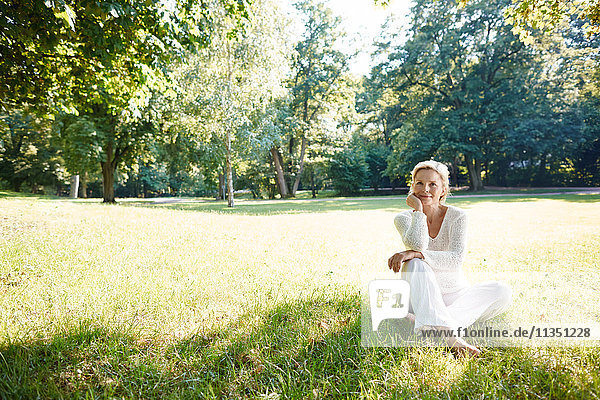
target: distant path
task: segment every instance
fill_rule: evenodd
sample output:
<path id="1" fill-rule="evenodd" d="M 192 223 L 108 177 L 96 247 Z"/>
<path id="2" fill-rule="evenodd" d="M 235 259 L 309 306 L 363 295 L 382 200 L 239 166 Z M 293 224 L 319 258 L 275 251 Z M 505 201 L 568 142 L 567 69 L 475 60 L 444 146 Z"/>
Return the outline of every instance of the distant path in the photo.
<path id="1" fill-rule="evenodd" d="M 575 188 L 579 190 L 536 193 L 525 192 L 523 193 L 514 193 L 466 194 L 461 194 L 451 195 L 450 198 L 463 198 L 500 197 L 547 196 L 569 194 L 600 194 L 600 188 Z M 382 200 L 403 197 L 405 195 L 389 195 L 387 196 L 375 196 L 353 197 L 312 198 L 308 199 L 262 200 L 248 200 L 236 199 L 236 201 L 245 202 L 250 201 L 254 203 L 267 202 L 293 202 L 316 201 L 356 200 Z M 197 200 L 185 198 L 155 198 L 153 199 L 145 199 L 144 201 L 149 203 L 160 204 L 191 203 L 211 203 L 217 200 Z M 545 188 L 539 188 L 543 190 Z"/>

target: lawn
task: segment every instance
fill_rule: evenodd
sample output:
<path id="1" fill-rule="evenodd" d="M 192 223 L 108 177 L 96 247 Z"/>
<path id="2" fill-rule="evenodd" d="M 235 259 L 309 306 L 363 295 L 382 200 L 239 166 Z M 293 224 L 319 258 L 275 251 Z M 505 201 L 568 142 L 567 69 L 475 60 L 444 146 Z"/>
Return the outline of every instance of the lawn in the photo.
<path id="1" fill-rule="evenodd" d="M 363 271 L 386 271 L 388 257 L 402 248 L 392 217 L 406 207 L 401 198 L 356 198 L 312 200 L 239 201 L 235 209 L 228 209 L 223 202 L 205 201 L 154 204 L 138 201 L 124 201 L 117 205 L 34 196 L 19 196 L 4 192 L 0 202 L 0 398 L 396 398 L 406 396 L 441 398 L 487 397 L 592 398 L 600 396 L 600 347 L 487 348 L 479 359 L 457 358 L 442 348 L 362 348 L 359 288 Z M 469 243 L 465 269 L 472 279 L 496 278 L 509 280 L 516 288 L 536 286 L 532 276 L 545 276 L 562 290 L 551 292 L 560 297 L 531 300 L 518 289 L 512 314 L 554 322 L 560 315 L 577 322 L 598 320 L 600 240 L 600 195 L 567 195 L 449 199 L 449 203 L 466 209 L 469 215 Z M 561 271 L 590 279 L 559 282 Z"/>

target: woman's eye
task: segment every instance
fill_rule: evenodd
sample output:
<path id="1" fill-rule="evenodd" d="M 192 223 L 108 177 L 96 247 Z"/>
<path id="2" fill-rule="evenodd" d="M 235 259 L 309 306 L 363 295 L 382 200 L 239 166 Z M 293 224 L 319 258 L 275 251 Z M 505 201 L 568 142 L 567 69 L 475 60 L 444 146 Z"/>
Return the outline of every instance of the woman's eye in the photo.
<path id="1" fill-rule="evenodd" d="M 436 183 L 432 183 L 431 186 L 437 186 Z"/>

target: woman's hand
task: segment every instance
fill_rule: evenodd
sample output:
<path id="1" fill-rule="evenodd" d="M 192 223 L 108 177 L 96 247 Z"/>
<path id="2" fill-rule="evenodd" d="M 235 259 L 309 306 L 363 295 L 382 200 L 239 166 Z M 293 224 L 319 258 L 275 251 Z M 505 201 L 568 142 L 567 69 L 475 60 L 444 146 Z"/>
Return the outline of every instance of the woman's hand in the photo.
<path id="1" fill-rule="evenodd" d="M 417 211 L 423 211 L 423 206 L 421 200 L 412 193 L 411 193 L 407 196 L 406 203 L 407 205 Z"/>
<path id="2" fill-rule="evenodd" d="M 402 267 L 402 264 L 414 258 L 423 258 L 422 254 L 419 252 L 411 250 L 405 250 L 407 251 L 400 252 L 395 254 L 389 258 L 388 263 L 389 268 L 393 270 L 395 273 L 399 272 Z"/>

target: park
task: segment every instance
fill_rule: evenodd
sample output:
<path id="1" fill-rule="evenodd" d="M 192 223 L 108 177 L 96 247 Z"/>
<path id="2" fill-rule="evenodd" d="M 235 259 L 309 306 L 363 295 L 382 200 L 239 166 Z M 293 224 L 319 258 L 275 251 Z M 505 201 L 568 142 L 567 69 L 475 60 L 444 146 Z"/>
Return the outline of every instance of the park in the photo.
<path id="1" fill-rule="evenodd" d="M 214 398 L 380 398 L 416 397 L 587 398 L 599 393 L 600 350 L 592 346 L 528 347 L 489 347 L 479 359 L 456 358 L 441 348 L 367 348 L 360 345 L 359 272 L 364 269 L 387 270 L 387 258 L 402 245 L 392 223 L 394 213 L 406 207 L 402 197 L 333 199 L 291 202 L 284 206 L 276 200 L 231 210 L 223 201 L 214 201 L 180 204 L 121 203 L 115 207 L 92 201 L 73 200 L 2 192 L 0 303 L 2 338 L 0 349 L 0 392 L 4 398 Z M 600 226 L 600 194 L 565 194 L 544 196 L 466 197 L 448 201 L 469 211 L 470 233 L 465 268 L 474 279 L 496 274 L 515 276 L 515 284 L 534 273 L 549 274 L 566 270 L 587 273 L 585 282 L 566 282 L 561 286 L 569 295 L 560 302 L 524 302 L 528 309 L 517 310 L 538 323 L 543 312 L 551 323 L 562 314 L 586 309 L 593 314 L 578 321 L 598 321 L 597 293 Z"/>
<path id="2" fill-rule="evenodd" d="M 600 396 L 600 54 L 600 11 L 595 1 L 471 0 L 188 0 L 0 1 L 0 398 L 214 399 L 595 398 Z M 461 352 L 453 345 L 397 345 L 403 341 L 371 342 L 373 316 L 365 312 L 364 291 L 371 279 L 398 279 L 390 258 L 409 251 L 426 260 L 429 248 L 409 247 L 394 218 L 403 212 L 422 221 L 432 242 L 444 229 L 456 233 L 443 207 L 468 221 L 460 265 L 470 283 L 502 282 L 512 289 L 510 307 L 492 319 L 497 325 L 462 327 L 469 341 L 480 333 L 519 339 L 509 342 L 480 341 L 477 352 Z M 376 320 L 377 334 L 408 327 L 409 305 L 409 298 L 392 291 L 384 283 L 375 302 L 394 311 Z M 418 184 L 414 166 L 432 159 L 446 171 Z"/>

